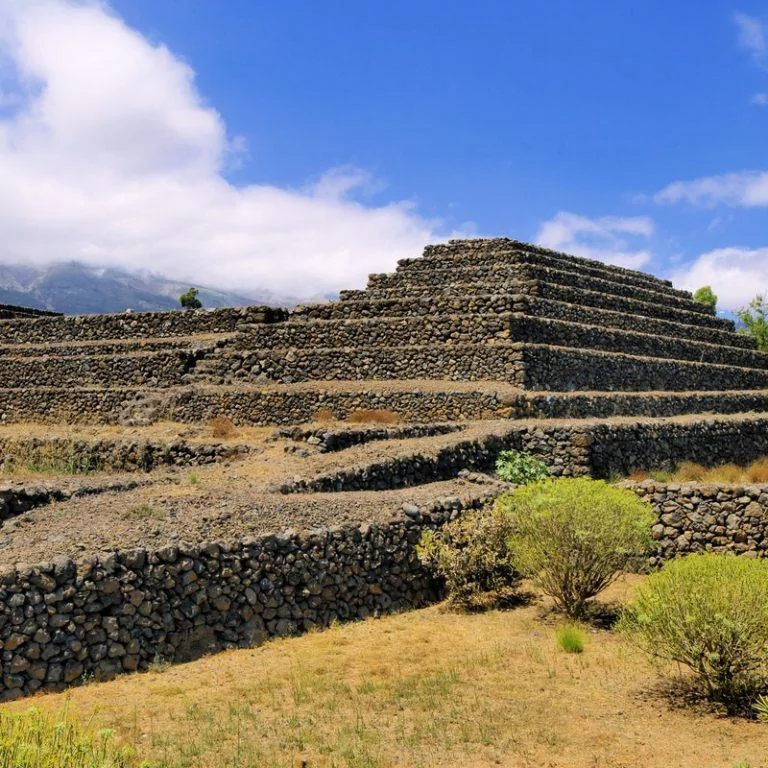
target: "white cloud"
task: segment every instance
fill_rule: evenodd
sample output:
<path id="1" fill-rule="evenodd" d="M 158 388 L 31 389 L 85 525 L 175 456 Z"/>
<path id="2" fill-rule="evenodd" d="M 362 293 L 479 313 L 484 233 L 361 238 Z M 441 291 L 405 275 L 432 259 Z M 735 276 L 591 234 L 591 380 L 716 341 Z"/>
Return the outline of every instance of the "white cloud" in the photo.
<path id="1" fill-rule="evenodd" d="M 768 106 L 768 93 L 762 92 L 753 94 L 750 101 L 752 105 L 759 106 Z"/>
<path id="2" fill-rule="evenodd" d="M 739 45 L 750 54 L 756 64 L 762 68 L 766 67 L 768 52 L 768 39 L 765 26 L 759 19 L 737 11 L 732 17 L 737 27 Z"/>
<path id="3" fill-rule="evenodd" d="M 688 181 L 675 181 L 654 195 L 654 202 L 664 204 L 675 204 L 683 202 L 702 207 L 714 207 L 718 205 L 725 205 L 743 207 L 759 207 L 768 205 L 768 171 L 743 171 L 701 178 Z"/>
<path id="4" fill-rule="evenodd" d="M 5 262 L 45 262 L 75 259 L 93 264 L 148 269 L 182 279 L 241 290 L 265 288 L 308 294 L 362 284 L 368 272 L 391 269 L 399 257 L 417 255 L 426 241 L 439 239 L 440 222 L 424 219 L 407 200 L 377 206 L 359 201 L 376 186 L 368 174 L 353 168 L 331 169 L 310 186 L 290 190 L 266 184 L 231 185 L 222 174 L 246 152 L 242 139 L 228 138 L 222 117 L 205 102 L 196 88 L 192 69 L 162 45 L 154 45 L 95 0 L 0 0 L 0 83 L 8 109 L 0 114 L 0 257 Z"/>
<path id="5" fill-rule="evenodd" d="M 654 233 L 654 223 L 647 217 L 608 217 L 591 218 L 561 211 L 552 218 L 542 224 L 535 241 L 545 247 L 617 265 L 635 269 L 641 268 L 651 260 L 652 255 L 648 250 L 638 249 L 629 243 L 628 239 L 647 238 Z"/>
<path id="6" fill-rule="evenodd" d="M 714 250 L 703 254 L 690 264 L 677 270 L 671 277 L 674 283 L 690 290 L 710 284 L 719 298 L 719 304 L 721 308 L 734 310 L 744 306 L 758 293 L 768 292 L 768 248 L 749 249 L 736 247 L 731 247 Z"/>

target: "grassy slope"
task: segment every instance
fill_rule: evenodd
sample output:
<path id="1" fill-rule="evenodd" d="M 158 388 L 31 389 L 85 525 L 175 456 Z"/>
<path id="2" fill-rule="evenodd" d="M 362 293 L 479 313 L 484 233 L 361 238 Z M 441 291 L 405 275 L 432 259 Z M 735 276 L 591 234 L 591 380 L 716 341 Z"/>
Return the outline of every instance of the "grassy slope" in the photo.
<path id="1" fill-rule="evenodd" d="M 336 627 L 324 632 L 270 643 L 258 649 L 225 653 L 184 665 L 33 699 L 36 706 L 55 710 L 65 704 L 92 728 L 115 727 L 120 740 L 135 746 L 139 754 L 159 766 L 348 766 L 354 768 L 382 768 L 386 766 L 640 766 L 652 767 L 765 765 L 768 758 L 768 726 L 672 708 L 651 690 L 657 678 L 646 662 L 606 631 L 589 630 L 586 652 L 578 656 L 557 649 L 554 624 L 542 622 L 540 603 L 512 611 L 466 616 L 444 612 L 438 607 L 393 617 Z M 13 709 L 25 708 L 29 702 L 10 704 Z"/>

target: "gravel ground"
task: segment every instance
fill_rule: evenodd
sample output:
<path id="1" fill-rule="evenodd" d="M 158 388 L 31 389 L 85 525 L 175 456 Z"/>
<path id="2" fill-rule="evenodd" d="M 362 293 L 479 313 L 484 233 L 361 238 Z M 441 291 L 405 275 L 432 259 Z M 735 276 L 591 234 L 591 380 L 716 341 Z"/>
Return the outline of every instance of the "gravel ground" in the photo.
<path id="1" fill-rule="evenodd" d="M 421 507 L 441 498 L 456 496 L 466 500 L 477 498 L 494 487 L 458 479 L 395 491 L 292 495 L 250 493 L 247 489 L 219 487 L 203 491 L 180 486 L 169 489 L 167 485 L 69 500 L 38 508 L 5 523 L 0 529 L 0 565 L 41 562 L 60 554 L 79 559 L 93 553 L 136 547 L 156 547 L 180 540 L 195 542 L 236 538 L 288 529 L 301 530 L 365 521 L 382 522 L 401 514 L 404 503 Z"/>

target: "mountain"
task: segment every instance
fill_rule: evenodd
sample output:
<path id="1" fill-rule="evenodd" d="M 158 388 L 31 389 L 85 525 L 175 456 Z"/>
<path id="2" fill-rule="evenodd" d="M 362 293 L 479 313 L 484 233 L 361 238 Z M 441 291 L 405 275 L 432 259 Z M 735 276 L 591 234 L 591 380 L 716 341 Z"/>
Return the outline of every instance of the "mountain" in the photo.
<path id="1" fill-rule="evenodd" d="M 0 264 L 0 304 L 10 304 L 50 310 L 71 314 L 118 313 L 126 310 L 141 311 L 179 309 L 179 295 L 189 288 L 190 284 L 173 280 L 160 275 L 137 273 L 110 267 L 104 268 L 95 267 L 76 262 L 64 262 L 42 267 Z M 292 307 L 301 301 L 295 297 L 281 295 L 265 290 L 246 295 L 195 285 L 199 290 L 199 297 L 205 307 L 241 306 L 259 304 Z"/>

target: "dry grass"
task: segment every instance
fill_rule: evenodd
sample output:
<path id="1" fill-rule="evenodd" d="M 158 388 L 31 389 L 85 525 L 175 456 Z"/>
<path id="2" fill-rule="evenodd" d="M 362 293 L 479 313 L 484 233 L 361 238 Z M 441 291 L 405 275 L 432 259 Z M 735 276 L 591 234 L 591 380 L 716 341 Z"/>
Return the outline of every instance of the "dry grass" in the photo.
<path id="1" fill-rule="evenodd" d="M 768 484 L 768 457 L 762 457 L 744 467 L 729 463 L 709 468 L 695 462 L 687 461 L 681 462 L 673 472 L 636 470 L 629 474 L 629 480 L 640 481 L 654 479 L 663 482 L 696 482 L 734 484 L 742 483 L 763 484 Z"/>
<path id="2" fill-rule="evenodd" d="M 232 420 L 224 416 L 216 416 L 209 424 L 212 436 L 219 439 L 231 439 L 237 434 Z"/>
<path id="3" fill-rule="evenodd" d="M 393 411 L 385 409 L 360 409 L 352 412 L 347 419 L 347 423 L 362 423 L 385 424 L 393 424 L 398 422 L 399 418 Z"/>
<path id="4" fill-rule="evenodd" d="M 337 419 L 332 410 L 328 408 L 321 408 L 316 412 L 314 417 L 314 421 L 318 423 L 327 423 L 336 421 Z"/>
<path id="5" fill-rule="evenodd" d="M 764 767 L 767 755 L 765 725 L 670 707 L 666 700 L 650 692 L 657 677 L 653 669 L 609 631 L 590 629 L 584 654 L 564 654 L 557 645 L 555 625 L 543 621 L 541 603 L 514 610 L 465 615 L 448 612 L 440 607 L 339 627 L 297 638 L 272 642 L 258 649 L 229 652 L 191 663 L 34 699 L 37 706 L 54 712 L 69 698 L 69 708 L 93 729 L 115 728 L 120 742 L 136 748 L 139 756 L 157 768 L 218 768 L 231 767 L 384 768 L 402 766 L 478 768 L 484 766 L 575 768 L 581 766 L 666 768 L 700 766 L 735 768 L 736 764 Z M 607 597 L 615 597 L 627 585 L 617 585 Z M 29 701 L 5 706 L 23 710 Z"/>

